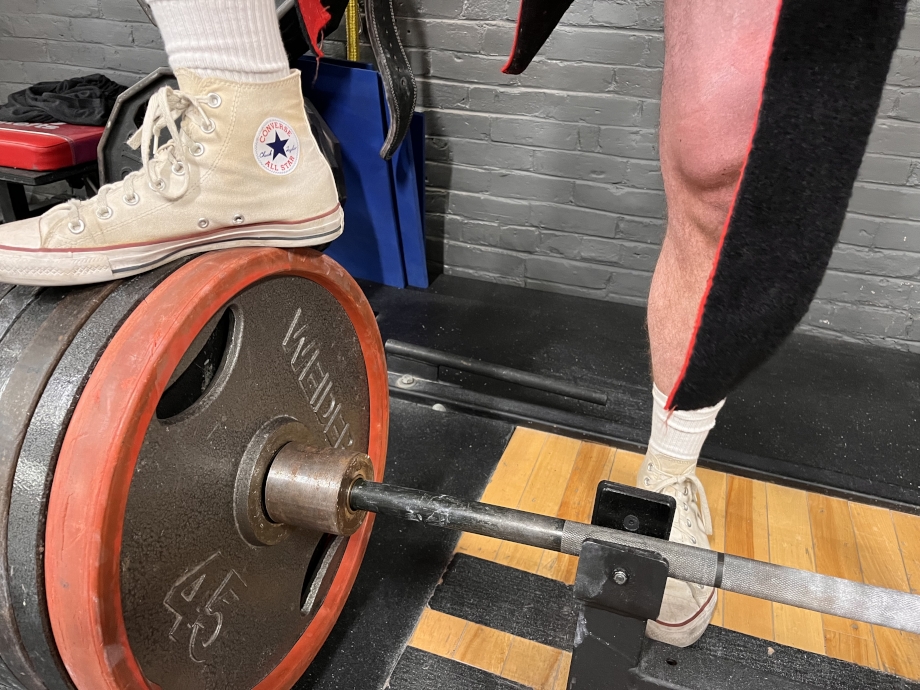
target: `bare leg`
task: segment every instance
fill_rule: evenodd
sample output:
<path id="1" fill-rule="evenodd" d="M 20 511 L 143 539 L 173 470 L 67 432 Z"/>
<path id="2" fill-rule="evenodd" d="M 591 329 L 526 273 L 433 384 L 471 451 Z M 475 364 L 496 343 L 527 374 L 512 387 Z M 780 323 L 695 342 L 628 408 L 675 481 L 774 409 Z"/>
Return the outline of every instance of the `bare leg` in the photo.
<path id="1" fill-rule="evenodd" d="M 652 283 L 647 312 L 654 382 L 662 392 L 669 393 L 679 377 L 702 298 L 754 125 L 778 2 L 774 0 L 667 0 L 665 4 L 665 30 L 666 52 L 661 108 L 660 155 L 668 208 L 667 232 Z"/>
<path id="2" fill-rule="evenodd" d="M 660 151 L 668 208 L 668 229 L 652 283 L 648 314 L 654 382 L 652 431 L 647 452 L 636 481 L 640 487 L 672 496 L 679 505 L 670 536 L 671 541 L 708 548 L 712 525 L 705 492 L 695 472 L 700 450 L 722 404 L 694 411 L 666 411 L 667 396 L 679 378 L 723 228 L 748 147 L 757 110 L 778 0 L 665 0 L 666 54 L 661 114 Z M 703 634 L 716 608 L 717 592 L 713 589 L 669 579 L 658 620 L 648 623 L 647 633 L 652 638 L 679 646 L 691 645 Z"/>

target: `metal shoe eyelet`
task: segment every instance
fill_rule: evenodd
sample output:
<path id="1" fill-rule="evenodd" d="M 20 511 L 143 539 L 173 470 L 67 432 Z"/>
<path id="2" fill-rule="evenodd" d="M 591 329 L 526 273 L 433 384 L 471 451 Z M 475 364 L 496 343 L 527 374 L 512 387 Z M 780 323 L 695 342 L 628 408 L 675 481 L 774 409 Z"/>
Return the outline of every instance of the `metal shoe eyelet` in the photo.
<path id="1" fill-rule="evenodd" d="M 649 462 L 647 465 L 647 469 L 650 471 L 654 470 L 653 469 L 653 467 L 652 463 Z"/>
<path id="2" fill-rule="evenodd" d="M 646 487 L 650 486 L 650 480 L 647 476 L 645 479 L 644 477 L 644 484 Z"/>
<path id="3" fill-rule="evenodd" d="M 692 527 L 692 524 L 690 520 L 688 519 L 685 520 L 685 521 L 688 528 Z"/>
<path id="4" fill-rule="evenodd" d="M 687 503 L 682 503 L 682 506 L 684 511 L 688 511 L 689 509 L 689 507 Z"/>
<path id="5" fill-rule="evenodd" d="M 689 490 L 685 487 L 682 493 L 683 493 L 684 496 L 688 496 L 689 495 L 688 491 Z"/>
<path id="6" fill-rule="evenodd" d="M 68 228 L 72 234 L 81 234 L 85 229 L 85 225 L 84 221 L 80 218 L 75 225 L 72 221 L 68 223 Z"/>
<path id="7" fill-rule="evenodd" d="M 111 218 L 113 214 L 113 209 L 107 206 L 103 208 L 95 210 L 96 216 L 101 220 L 106 220 Z"/>
<path id="8" fill-rule="evenodd" d="M 221 105 L 222 101 L 221 97 L 217 94 L 212 92 L 207 95 L 207 103 L 210 107 L 215 108 L 219 107 Z"/>
<path id="9" fill-rule="evenodd" d="M 243 215 L 241 214 L 236 214 L 233 218 L 233 223 L 238 224 L 238 225 L 243 223 L 245 219 Z"/>
<path id="10" fill-rule="evenodd" d="M 195 143 L 195 144 L 190 150 L 192 155 L 196 157 L 200 157 L 205 152 L 205 148 L 203 144 L 199 143 Z"/>
<path id="11" fill-rule="evenodd" d="M 178 161 L 171 166 L 172 171 L 176 176 L 181 176 L 185 175 L 186 171 L 186 165 L 180 161 Z"/>
<path id="12" fill-rule="evenodd" d="M 139 201 L 139 196 L 136 192 L 129 196 L 125 195 L 121 198 L 125 204 L 129 206 L 135 206 Z"/>
<path id="13" fill-rule="evenodd" d="M 198 227 L 202 228 L 203 229 L 208 227 L 209 225 L 209 220 L 205 218 L 200 218 L 197 223 Z"/>
<path id="14" fill-rule="evenodd" d="M 213 120 L 209 120 L 207 123 L 200 125 L 200 128 L 203 133 L 208 134 L 213 133 L 216 129 L 216 124 Z"/>
<path id="15" fill-rule="evenodd" d="M 693 544 L 696 545 L 698 542 L 696 538 L 692 536 L 690 537 Z"/>
<path id="16" fill-rule="evenodd" d="M 148 182 L 148 186 L 154 191 L 160 192 L 164 190 L 166 186 L 166 182 L 163 178 L 159 178 L 155 185 Z"/>

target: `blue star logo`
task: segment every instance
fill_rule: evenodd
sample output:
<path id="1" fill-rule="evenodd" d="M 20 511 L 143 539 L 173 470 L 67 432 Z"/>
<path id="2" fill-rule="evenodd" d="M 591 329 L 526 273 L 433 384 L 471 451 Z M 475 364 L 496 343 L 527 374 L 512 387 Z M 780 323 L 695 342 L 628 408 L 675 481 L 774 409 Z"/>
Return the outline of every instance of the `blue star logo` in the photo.
<path id="1" fill-rule="evenodd" d="M 275 135 L 275 140 L 272 142 L 267 142 L 267 146 L 271 148 L 273 152 L 272 160 L 279 156 L 286 156 L 285 148 L 289 140 L 282 140 L 276 130 Z"/>

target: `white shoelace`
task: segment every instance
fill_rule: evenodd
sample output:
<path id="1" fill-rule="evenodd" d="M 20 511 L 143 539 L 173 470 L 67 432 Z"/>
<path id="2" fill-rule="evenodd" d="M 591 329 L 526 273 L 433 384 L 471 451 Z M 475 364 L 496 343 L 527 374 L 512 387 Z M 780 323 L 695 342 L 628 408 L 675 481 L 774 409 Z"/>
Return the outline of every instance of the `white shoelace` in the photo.
<path id="1" fill-rule="evenodd" d="M 114 211 L 108 203 L 108 195 L 116 192 L 119 188 L 123 188 L 122 201 L 128 206 L 135 206 L 140 199 L 135 186 L 142 176 L 146 176 L 148 186 L 152 191 L 170 201 L 180 198 L 188 191 L 186 152 L 196 157 L 204 152 L 203 145 L 192 140 L 177 124 L 177 120 L 193 113 L 197 116 L 194 121 L 203 132 L 212 133 L 217 125 L 204 111 L 203 104 L 213 108 L 220 106 L 220 97 L 213 93 L 203 96 L 196 96 L 165 86 L 155 93 L 149 101 L 142 125 L 128 140 L 128 145 L 135 150 L 140 149 L 142 160 L 142 170 L 132 172 L 122 180 L 102 186 L 95 197 L 88 200 L 70 200 L 63 205 L 70 214 L 68 229 L 75 234 L 82 233 L 86 226 L 80 213 L 84 205 L 96 206 L 95 214 L 102 220 L 109 219 Z M 162 174 L 167 163 L 173 175 L 182 178 L 182 185 L 176 190 L 172 190 Z M 160 145 L 159 134 L 165 128 L 170 132 L 171 139 Z"/>
<path id="2" fill-rule="evenodd" d="M 694 521 L 702 526 L 702 531 L 707 535 L 713 534 L 711 516 L 704 488 L 692 467 L 684 473 L 677 475 L 665 473 L 649 461 L 647 467 L 650 477 L 646 477 L 645 485 L 651 491 L 673 496 L 678 504 L 678 509 L 673 525 L 696 546 L 698 540 L 690 530 Z"/>

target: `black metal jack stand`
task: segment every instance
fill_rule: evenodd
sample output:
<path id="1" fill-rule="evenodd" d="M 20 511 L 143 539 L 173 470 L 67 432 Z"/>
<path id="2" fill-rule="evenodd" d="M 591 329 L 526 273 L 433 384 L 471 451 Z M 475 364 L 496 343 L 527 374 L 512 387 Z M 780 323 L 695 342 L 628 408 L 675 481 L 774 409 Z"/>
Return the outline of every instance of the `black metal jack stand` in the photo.
<path id="1" fill-rule="evenodd" d="M 668 687 L 655 679 L 645 675 L 638 668 L 644 641 L 647 621 L 656 619 L 660 611 L 668 575 L 668 561 L 657 552 L 627 547 L 589 538 L 583 544 L 577 572 L 574 594 L 584 605 L 577 618 L 572 662 L 567 686 L 569 690 L 639 690 Z M 669 537 L 676 504 L 672 497 L 602 481 L 598 487 L 592 524 L 664 539 Z"/>

